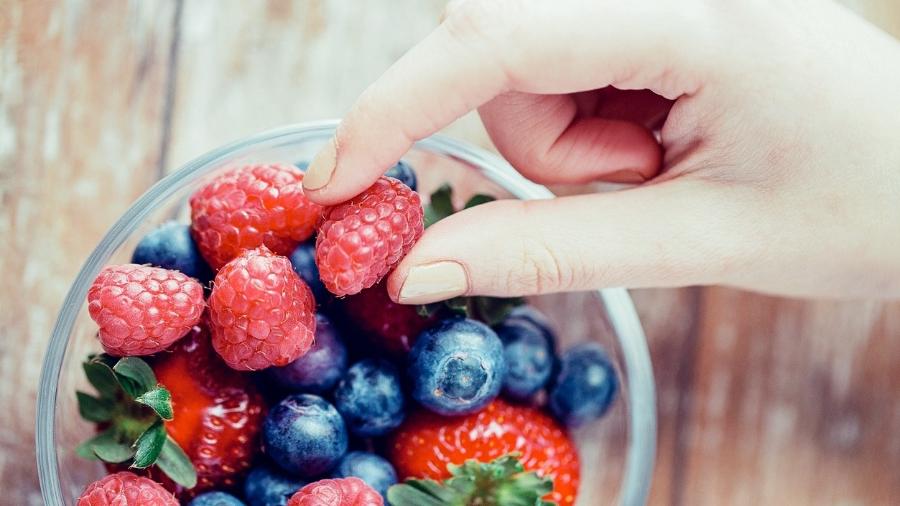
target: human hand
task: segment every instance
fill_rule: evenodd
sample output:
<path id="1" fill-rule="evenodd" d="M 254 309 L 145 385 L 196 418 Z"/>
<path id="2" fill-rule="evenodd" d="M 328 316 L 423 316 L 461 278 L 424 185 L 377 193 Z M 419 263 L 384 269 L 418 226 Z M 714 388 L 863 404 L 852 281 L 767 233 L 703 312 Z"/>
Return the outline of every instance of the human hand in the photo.
<path id="1" fill-rule="evenodd" d="M 303 183 L 311 199 L 324 204 L 340 202 L 365 189 L 417 141 L 477 107 L 496 148 L 525 176 L 540 183 L 567 183 L 603 180 L 638 184 L 626 190 L 541 201 L 498 201 L 460 212 L 431 227 L 388 279 L 389 293 L 401 302 L 424 303 L 464 294 L 510 296 L 617 286 L 637 287 L 724 284 L 773 293 L 812 296 L 899 296 L 900 288 L 900 44 L 837 5 L 822 1 L 768 2 L 560 0 L 467 0 L 453 3 L 441 25 L 365 91 L 343 120 L 334 139 L 315 158 Z"/>

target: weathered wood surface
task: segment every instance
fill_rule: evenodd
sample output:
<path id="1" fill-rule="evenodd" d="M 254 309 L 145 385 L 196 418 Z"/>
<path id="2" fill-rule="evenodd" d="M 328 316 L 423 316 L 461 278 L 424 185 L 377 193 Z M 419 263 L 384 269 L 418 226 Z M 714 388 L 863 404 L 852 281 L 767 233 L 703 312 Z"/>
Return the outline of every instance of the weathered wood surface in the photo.
<path id="1" fill-rule="evenodd" d="M 437 21 L 443 1 L 270 1 L 156 0 L 152 2 L 0 0 L 0 238 L 0 428 L 0 488 L 4 504 L 40 504 L 34 460 L 33 425 L 36 382 L 47 337 L 64 293 L 84 258 L 116 217 L 162 173 L 215 146 L 273 126 L 340 115 L 364 87 Z M 649 336 L 659 386 L 660 446 L 651 499 L 653 504 L 900 504 L 900 368 L 900 305 L 868 302 L 832 303 L 791 301 L 723 289 L 643 290 L 634 293 Z M 847 2 L 886 28 L 900 35 L 900 4 L 891 0 Z M 451 133 L 482 145 L 490 145 L 475 118 L 470 116 L 450 128 Z"/>

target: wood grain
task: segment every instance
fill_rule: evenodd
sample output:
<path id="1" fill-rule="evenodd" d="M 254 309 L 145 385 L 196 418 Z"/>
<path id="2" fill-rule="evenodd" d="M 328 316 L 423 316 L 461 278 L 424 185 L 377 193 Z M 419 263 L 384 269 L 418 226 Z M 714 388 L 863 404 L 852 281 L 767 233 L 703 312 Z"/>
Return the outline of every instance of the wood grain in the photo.
<path id="1" fill-rule="evenodd" d="M 33 437 L 36 384 L 48 336 L 63 297 L 78 268 L 114 220 L 156 177 L 159 158 L 174 2 L 113 2 L 87 1 L 43 2 L 3 2 L 0 6 L 0 235 L 0 309 L 0 461 L 0 503 L 13 505 L 42 504 L 37 483 Z"/>
<path id="2" fill-rule="evenodd" d="M 65 291 L 87 254 L 126 206 L 161 174 L 218 145 L 281 124 L 339 116 L 374 78 L 436 24 L 443 0 L 295 1 L 184 0 L 142 1 L 67 0 L 63 1 L 0 0 L 0 238 L 0 407 L 0 488 L 4 504 L 41 504 L 34 467 L 33 410 L 37 376 L 46 340 Z M 639 291 L 633 293 L 650 341 L 659 392 L 660 441 L 651 504 L 900 504 L 900 375 L 895 364 L 900 356 L 900 304 L 803 302 L 767 297 L 722 288 Z M 846 2 L 886 29 L 900 35 L 900 3 L 892 0 Z M 477 119 L 471 114 L 448 129 L 449 133 L 484 146 L 491 145 Z"/>

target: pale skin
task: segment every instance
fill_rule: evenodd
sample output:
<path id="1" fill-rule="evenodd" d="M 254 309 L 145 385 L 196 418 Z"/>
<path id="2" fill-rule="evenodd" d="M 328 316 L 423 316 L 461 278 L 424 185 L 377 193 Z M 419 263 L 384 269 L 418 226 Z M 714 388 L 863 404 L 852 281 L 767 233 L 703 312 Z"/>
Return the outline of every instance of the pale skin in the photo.
<path id="1" fill-rule="evenodd" d="M 526 178 L 549 184 L 607 181 L 629 183 L 625 190 L 540 201 L 498 201 L 458 213 L 430 227 L 387 280 L 391 297 L 405 303 L 426 303 L 462 294 L 513 296 L 618 286 L 635 287 L 721 284 L 781 295 L 816 297 L 900 297 L 900 43 L 836 4 L 821 0 L 723 2 L 719 0 L 556 0 L 466 0 L 451 3 L 440 25 L 370 86 L 345 116 L 333 140 L 316 156 L 303 184 L 311 199 L 326 205 L 344 201 L 366 188 L 418 141 L 476 108 L 497 148 Z"/>

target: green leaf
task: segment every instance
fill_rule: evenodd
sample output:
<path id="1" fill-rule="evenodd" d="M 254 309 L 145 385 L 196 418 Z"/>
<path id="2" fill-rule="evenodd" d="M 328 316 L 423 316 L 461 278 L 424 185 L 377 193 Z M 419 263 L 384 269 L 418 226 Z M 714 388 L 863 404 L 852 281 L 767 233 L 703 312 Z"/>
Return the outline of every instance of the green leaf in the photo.
<path id="1" fill-rule="evenodd" d="M 430 201 L 424 211 L 424 224 L 426 228 L 446 217 L 452 215 L 455 211 L 452 204 L 452 187 L 448 184 L 444 184 L 431 194 Z"/>
<path id="2" fill-rule="evenodd" d="M 469 199 L 464 205 L 464 209 L 468 209 L 476 206 L 496 200 L 496 198 L 492 196 L 483 194 L 476 194 Z"/>
<path id="3" fill-rule="evenodd" d="M 475 297 L 474 300 L 476 317 L 480 319 L 490 326 L 496 325 L 503 321 L 515 307 L 522 305 L 525 299 L 519 298 L 478 297 Z"/>
<path id="4" fill-rule="evenodd" d="M 189 489 L 195 487 L 197 480 L 197 476 L 196 471 L 191 461 L 185 453 L 171 437 L 167 437 L 164 444 L 161 452 L 156 462 L 157 467 L 175 482 L 184 487 Z"/>
<path id="5" fill-rule="evenodd" d="M 106 422 L 112 419 L 114 403 L 111 399 L 100 399 L 80 391 L 76 391 L 79 413 L 83 419 L 93 422 Z"/>
<path id="6" fill-rule="evenodd" d="M 113 368 L 119 382 L 125 391 L 133 398 L 137 398 L 157 386 L 157 380 L 152 370 L 148 364 L 140 358 L 134 357 L 126 357 L 119 360 Z"/>
<path id="7" fill-rule="evenodd" d="M 394 506 L 466 506 L 471 504 L 505 506 L 545 506 L 555 504 L 542 498 L 552 491 L 552 480 L 541 478 L 534 472 L 525 472 L 516 454 L 511 454 L 497 459 L 490 463 L 482 463 L 471 459 L 460 466 L 448 465 L 452 477 L 441 483 L 431 480 L 408 480 L 402 484 L 392 486 L 388 491 L 388 502 Z"/>
<path id="8" fill-rule="evenodd" d="M 170 392 L 164 387 L 158 386 L 135 398 L 136 402 L 147 406 L 154 410 L 163 420 L 169 421 L 174 418 L 173 409 Z"/>
<path id="9" fill-rule="evenodd" d="M 83 369 L 88 380 L 100 395 L 101 398 L 106 398 L 110 399 L 114 398 L 121 388 L 118 383 L 112 369 L 106 364 L 101 361 L 92 358 L 92 359 L 83 363 Z"/>
<path id="10" fill-rule="evenodd" d="M 162 420 L 158 420 L 145 431 L 138 438 L 134 445 L 135 451 L 134 456 L 134 460 L 130 467 L 135 468 L 143 469 L 155 463 L 162 450 L 167 438 L 167 434 Z"/>
<path id="11" fill-rule="evenodd" d="M 119 463 L 124 462 L 132 458 L 134 451 L 129 444 L 122 442 L 119 438 L 115 428 L 110 428 L 105 431 L 90 439 L 84 442 L 76 448 L 76 453 L 83 458 L 94 459 L 98 458 L 103 461 L 113 463 Z"/>
<path id="12" fill-rule="evenodd" d="M 408 480 L 404 483 L 391 486 L 388 490 L 387 495 L 388 503 L 393 506 L 442 506 L 457 505 L 464 506 L 465 503 L 459 502 L 463 499 L 453 497 L 454 491 L 444 488 L 441 484 L 428 478 L 427 480 Z"/>

